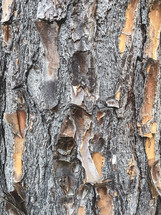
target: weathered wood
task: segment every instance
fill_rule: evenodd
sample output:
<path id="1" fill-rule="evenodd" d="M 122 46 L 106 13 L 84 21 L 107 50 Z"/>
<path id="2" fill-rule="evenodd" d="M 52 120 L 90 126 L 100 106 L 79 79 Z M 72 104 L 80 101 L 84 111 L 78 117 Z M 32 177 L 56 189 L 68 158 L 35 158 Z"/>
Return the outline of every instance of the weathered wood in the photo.
<path id="1" fill-rule="evenodd" d="M 161 2 L 150 0 L 124 0 L 120 1 L 72 0 L 22 0 L 2 0 L 0 18 L 0 124 L 0 214 L 37 214 L 58 215 L 65 214 L 91 215 L 95 214 L 106 215 L 157 215 L 161 213 L 160 199 L 161 191 L 160 147 L 161 111 L 160 93 L 161 89 L 160 60 Z"/>

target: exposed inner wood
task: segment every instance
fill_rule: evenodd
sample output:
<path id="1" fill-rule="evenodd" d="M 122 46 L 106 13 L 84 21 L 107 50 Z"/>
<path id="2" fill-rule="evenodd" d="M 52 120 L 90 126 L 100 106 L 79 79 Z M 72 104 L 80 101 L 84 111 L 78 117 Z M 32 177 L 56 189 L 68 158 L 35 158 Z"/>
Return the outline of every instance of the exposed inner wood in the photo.
<path id="1" fill-rule="evenodd" d="M 138 0 L 131 0 L 126 11 L 126 16 L 125 14 L 126 19 L 124 27 L 122 31 L 122 33 L 119 39 L 119 48 L 121 53 L 124 52 L 126 43 L 126 39 L 127 37 L 132 35 L 133 33 L 133 29 L 135 17 L 135 12 L 138 2 Z"/>
<path id="2" fill-rule="evenodd" d="M 148 138 L 146 139 L 146 143 L 145 148 L 148 160 L 149 167 L 150 166 L 152 166 L 155 160 L 155 155 L 156 157 L 155 152 L 155 134 L 152 138 Z"/>
<path id="3" fill-rule="evenodd" d="M 80 215 L 85 215 L 85 207 L 79 207 L 78 212 L 77 214 Z"/>
<path id="4" fill-rule="evenodd" d="M 15 141 L 14 146 L 15 150 L 14 148 L 14 181 L 16 182 L 20 182 L 22 177 L 23 169 L 22 159 L 22 155 L 24 151 L 24 144 L 25 140 L 26 139 L 15 136 L 14 141 Z"/>
<path id="5" fill-rule="evenodd" d="M 120 97 L 120 93 L 121 95 L 120 91 L 118 91 L 115 96 L 115 99 L 119 101 Z"/>
<path id="6" fill-rule="evenodd" d="M 146 83 L 144 91 L 144 98 L 143 103 L 140 114 L 141 118 L 141 124 L 146 124 L 152 120 L 153 118 L 153 109 L 155 97 L 157 85 L 158 66 L 158 64 L 156 63 L 154 63 L 150 68 L 149 70 L 148 77 L 146 81 Z"/>
<path id="7" fill-rule="evenodd" d="M 4 25 L 2 26 L 1 26 L 3 34 L 4 41 L 7 43 L 9 43 L 11 39 L 12 28 L 11 25 Z"/>
<path id="8" fill-rule="evenodd" d="M 98 202 L 97 203 L 98 208 L 99 210 L 99 214 L 102 215 L 112 215 L 114 214 L 113 207 L 113 201 L 111 195 L 107 192 L 107 188 L 105 187 L 101 187 L 103 188 L 98 188 L 97 191 L 99 198 Z"/>
<path id="9" fill-rule="evenodd" d="M 149 166 L 152 166 L 155 160 L 156 155 L 155 152 L 155 134 L 157 130 L 157 123 L 155 122 L 153 122 L 153 111 L 155 98 L 156 94 L 157 86 L 158 68 L 158 64 L 157 62 L 153 62 L 152 64 L 148 66 L 147 71 L 147 76 L 148 76 L 145 84 L 144 93 L 144 97 L 143 104 L 141 109 L 140 114 L 141 123 L 138 125 L 139 129 L 139 134 L 144 137 L 147 137 L 146 141 L 145 150 L 147 155 L 148 161 Z"/>
<path id="10" fill-rule="evenodd" d="M 160 1 L 156 1 L 152 6 L 149 16 L 150 20 L 150 25 L 148 29 L 149 44 L 147 46 L 146 52 L 148 55 L 148 57 L 153 58 L 155 60 L 157 60 L 157 50 L 159 43 L 160 32 L 161 26 L 161 3 Z"/>
<path id="11" fill-rule="evenodd" d="M 93 153 L 93 156 L 92 157 L 96 168 L 98 173 L 100 176 L 100 177 L 104 176 L 102 174 L 102 168 L 104 164 L 105 159 L 101 153 Z"/>
<path id="12" fill-rule="evenodd" d="M 6 113 L 5 116 L 6 121 L 13 126 L 14 140 L 14 182 L 20 182 L 22 178 L 23 168 L 22 159 L 22 155 L 24 151 L 24 145 L 25 141 L 24 134 L 26 127 L 26 112 L 23 110 L 18 110 L 12 114 L 10 114 Z"/>

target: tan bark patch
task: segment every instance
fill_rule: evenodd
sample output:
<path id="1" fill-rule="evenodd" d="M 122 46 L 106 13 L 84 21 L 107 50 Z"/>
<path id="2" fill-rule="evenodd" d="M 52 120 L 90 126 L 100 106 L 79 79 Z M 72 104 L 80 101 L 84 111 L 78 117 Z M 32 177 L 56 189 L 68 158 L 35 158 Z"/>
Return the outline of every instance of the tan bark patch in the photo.
<path id="1" fill-rule="evenodd" d="M 26 128 L 26 112 L 24 110 L 21 110 L 17 111 L 18 116 L 19 126 L 22 137 L 24 137 L 24 132 Z"/>
<path id="2" fill-rule="evenodd" d="M 77 215 L 85 215 L 85 207 L 79 207 Z"/>
<path id="3" fill-rule="evenodd" d="M 101 111 L 98 111 L 97 114 L 97 121 L 98 121 L 104 117 L 105 113 Z"/>
<path id="4" fill-rule="evenodd" d="M 155 135 L 151 138 L 147 138 L 145 148 L 148 160 L 149 167 L 150 166 L 152 166 L 155 160 Z"/>
<path id="5" fill-rule="evenodd" d="M 138 2 L 138 0 L 131 0 L 126 11 L 126 19 L 124 27 L 122 31 L 122 33 L 119 39 L 120 43 L 119 41 L 119 48 L 121 53 L 124 52 L 126 43 L 126 40 L 127 36 L 131 36 L 133 33 L 133 29 L 135 17 L 135 12 Z"/>
<path id="6" fill-rule="evenodd" d="M 142 107 L 140 113 L 140 124 L 138 124 L 140 136 L 147 137 L 151 138 L 152 137 L 152 133 L 155 133 L 156 131 L 157 126 L 155 122 L 153 124 L 153 109 L 156 92 L 157 86 L 158 67 L 158 64 L 156 63 L 152 63 L 154 64 L 151 64 L 146 82 L 144 90 L 144 98 Z M 143 129 L 143 127 L 146 127 L 146 129 Z"/>
<path id="7" fill-rule="evenodd" d="M 120 93 L 121 95 L 120 91 L 118 91 L 115 96 L 115 99 L 119 101 L 120 99 Z"/>
<path id="8" fill-rule="evenodd" d="M 128 168 L 127 172 L 130 176 L 131 180 L 132 180 L 136 177 L 136 173 L 135 164 L 133 163 L 133 159 L 131 159 L 129 164 L 129 168 Z"/>
<path id="9" fill-rule="evenodd" d="M 97 201 L 97 205 L 99 210 L 99 214 L 102 215 L 112 215 L 114 214 L 113 205 L 113 200 L 111 195 L 107 192 L 107 188 L 104 187 L 102 188 L 97 189 L 98 196 L 99 200 Z"/>
<path id="10" fill-rule="evenodd" d="M 159 40 L 161 25 L 161 3 L 160 1 L 156 1 L 153 5 L 150 12 L 149 16 L 150 20 L 150 24 L 148 30 L 149 44 L 147 46 L 146 52 L 151 59 L 152 57 L 155 61 L 157 58 L 156 52 L 159 44 Z"/>
<path id="11" fill-rule="evenodd" d="M 14 153 L 14 182 L 20 182 L 22 178 L 22 164 L 23 166 L 22 161 L 22 152 L 18 152 L 20 153 Z"/>
<path id="12" fill-rule="evenodd" d="M 102 155 L 101 153 L 93 153 L 93 160 L 98 173 L 100 176 L 100 177 L 104 176 L 102 174 L 102 168 L 104 164 L 105 159 Z"/>
<path id="13" fill-rule="evenodd" d="M 116 198 L 117 196 L 117 192 L 115 190 L 114 195 Z"/>
<path id="14" fill-rule="evenodd" d="M 3 35 L 3 37 L 4 41 L 8 44 L 10 42 L 11 38 L 12 29 L 11 25 L 2 25 L 1 27 Z"/>
<path id="15" fill-rule="evenodd" d="M 18 121 L 17 112 L 12 113 L 14 114 L 5 113 L 4 116 L 4 117 L 8 124 L 12 125 L 12 130 L 14 134 L 20 136 L 19 125 Z"/>
<path id="16" fill-rule="evenodd" d="M 155 121 L 152 125 L 151 132 L 152 130 L 152 134 L 155 134 L 157 129 L 157 125 Z"/>
<path id="17" fill-rule="evenodd" d="M 26 112 L 23 110 L 19 110 L 11 114 L 5 113 L 5 118 L 7 122 L 13 126 L 14 138 L 14 182 L 18 182 L 21 181 L 22 177 L 22 155 L 24 151 L 24 143 L 25 141 L 24 134 L 26 127 Z"/>

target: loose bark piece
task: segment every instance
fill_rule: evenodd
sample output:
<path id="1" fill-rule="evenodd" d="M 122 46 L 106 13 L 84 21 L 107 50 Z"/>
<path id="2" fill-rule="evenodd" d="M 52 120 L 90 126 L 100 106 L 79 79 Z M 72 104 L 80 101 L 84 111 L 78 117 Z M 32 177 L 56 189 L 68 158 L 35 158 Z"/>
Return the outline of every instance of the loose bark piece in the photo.
<path id="1" fill-rule="evenodd" d="M 93 184 L 101 182 L 101 178 L 100 175 L 99 175 L 93 160 L 92 159 L 92 158 L 89 151 L 89 140 L 92 139 L 91 136 L 91 132 L 90 130 L 86 130 L 84 134 L 82 140 L 81 154 L 82 160 L 82 164 L 85 169 L 86 174 L 87 178 L 87 183 L 89 183 Z"/>

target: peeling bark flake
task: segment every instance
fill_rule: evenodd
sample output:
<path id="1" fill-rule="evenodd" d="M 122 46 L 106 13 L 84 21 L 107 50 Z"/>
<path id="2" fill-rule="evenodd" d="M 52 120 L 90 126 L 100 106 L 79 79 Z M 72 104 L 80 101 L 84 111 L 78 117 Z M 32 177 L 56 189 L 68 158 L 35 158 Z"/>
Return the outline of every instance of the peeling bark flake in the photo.
<path id="1" fill-rule="evenodd" d="M 90 130 L 86 130 L 82 138 L 81 156 L 82 158 L 82 164 L 85 169 L 86 174 L 87 178 L 87 183 L 96 184 L 94 183 L 99 183 L 101 182 L 101 178 L 100 175 L 99 175 L 93 160 L 92 159 L 91 155 L 90 154 L 88 146 L 89 146 L 89 141 L 91 138 L 91 132 Z"/>

